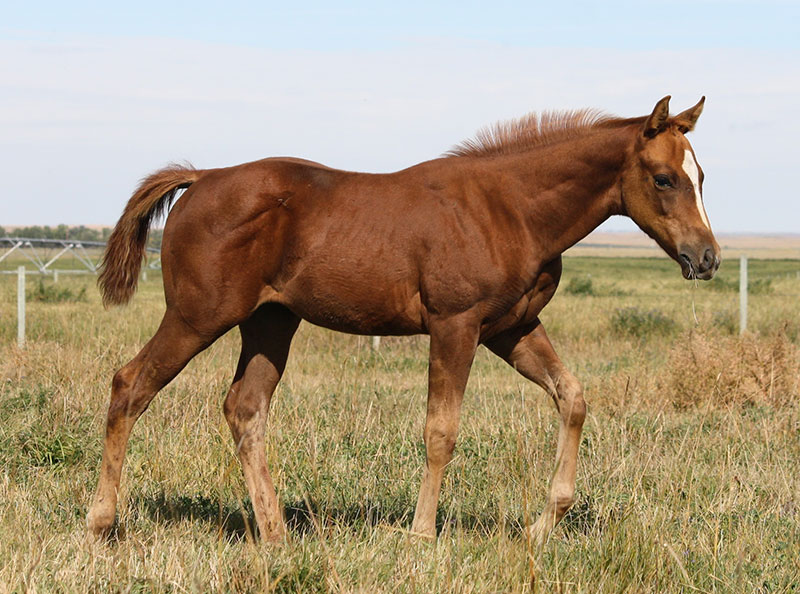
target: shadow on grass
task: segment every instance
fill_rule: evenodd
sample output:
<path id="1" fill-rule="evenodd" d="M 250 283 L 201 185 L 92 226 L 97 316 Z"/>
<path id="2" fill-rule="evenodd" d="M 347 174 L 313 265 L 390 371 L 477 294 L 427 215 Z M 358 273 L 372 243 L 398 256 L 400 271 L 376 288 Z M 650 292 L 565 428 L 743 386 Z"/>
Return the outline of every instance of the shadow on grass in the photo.
<path id="1" fill-rule="evenodd" d="M 242 541 L 257 532 L 253 510 L 249 499 L 243 500 L 244 507 L 238 502 L 231 502 L 201 495 L 190 496 L 157 494 L 131 495 L 128 505 L 139 514 L 154 522 L 165 524 L 175 524 L 186 521 L 203 523 L 211 527 L 232 542 Z M 355 530 L 375 528 L 380 525 L 391 525 L 403 529 L 410 529 L 414 503 L 403 501 L 361 500 L 350 505 L 339 506 L 323 504 L 313 501 L 298 500 L 285 503 L 283 512 L 288 531 L 291 535 L 300 537 L 310 535 L 333 526 L 340 526 Z M 496 524 L 496 518 L 462 516 L 457 520 L 461 526 L 469 530 L 484 531 L 491 530 Z M 123 528 L 116 523 L 111 535 L 112 541 L 125 539 Z M 447 520 L 440 515 L 436 520 L 439 531 Z"/>
<path id="2" fill-rule="evenodd" d="M 202 495 L 186 496 L 156 495 L 132 496 L 128 504 L 155 523 L 174 524 L 186 521 L 205 523 L 233 543 L 243 541 L 258 532 L 250 499 L 244 499 L 243 506 L 238 502 L 228 502 Z M 284 504 L 284 517 L 290 535 L 301 537 L 335 526 L 345 527 L 355 530 L 372 529 L 380 525 L 388 525 L 410 531 L 413 502 L 398 501 L 361 500 L 351 505 L 332 506 L 313 501 L 298 500 Z M 437 515 L 437 534 L 441 533 L 446 525 L 489 536 L 499 528 L 499 517 L 495 510 L 487 510 L 480 514 L 461 513 L 457 518 L 445 517 L 444 509 L 440 509 Z M 593 529 L 603 529 L 605 522 L 597 514 L 591 501 L 580 501 L 565 515 L 560 527 L 565 533 L 586 534 Z M 524 538 L 524 520 L 514 515 L 503 518 L 503 530 L 513 538 Z M 111 539 L 125 539 L 122 529 L 116 524 Z"/>
<path id="3" fill-rule="evenodd" d="M 394 525 L 400 527 L 410 527 L 410 511 L 404 502 L 396 501 L 386 502 L 367 499 L 354 504 L 337 507 L 327 505 L 323 506 L 313 500 L 309 500 L 308 504 L 303 500 L 284 504 L 284 515 L 289 532 L 298 535 L 314 534 L 317 530 L 316 524 L 321 529 L 334 525 L 343 526 L 355 529 L 364 528 L 373 528 L 379 525 Z"/>
<path id="4" fill-rule="evenodd" d="M 169 496 L 162 493 L 154 495 L 132 495 L 127 505 L 152 521 L 164 524 L 175 524 L 186 521 L 200 522 L 211 526 L 231 542 L 241 541 L 257 533 L 254 513 L 249 499 L 244 500 L 243 506 L 237 502 L 229 502 L 203 495 L 187 496 Z M 304 500 L 284 504 L 284 517 L 290 534 L 300 536 L 316 533 L 315 522 L 321 529 L 333 525 L 341 525 L 354 528 L 365 527 L 371 528 L 381 524 L 403 525 L 410 524 L 409 510 L 399 506 L 388 507 L 381 502 L 362 500 L 359 504 L 340 508 L 324 507 L 310 500 L 310 511 Z M 125 536 L 123 528 L 116 522 L 109 540 L 123 540 Z"/>
<path id="5" fill-rule="evenodd" d="M 248 532 L 252 535 L 256 523 L 250 502 L 246 500 L 244 510 L 241 506 L 203 495 L 187 496 L 168 496 L 161 493 L 154 495 L 146 495 L 132 496 L 129 501 L 129 506 L 154 522 L 165 524 L 176 524 L 184 521 L 199 522 L 209 525 L 231 542 L 241 541 L 247 538 Z M 119 534 L 119 538 L 124 538 L 124 534 Z"/>

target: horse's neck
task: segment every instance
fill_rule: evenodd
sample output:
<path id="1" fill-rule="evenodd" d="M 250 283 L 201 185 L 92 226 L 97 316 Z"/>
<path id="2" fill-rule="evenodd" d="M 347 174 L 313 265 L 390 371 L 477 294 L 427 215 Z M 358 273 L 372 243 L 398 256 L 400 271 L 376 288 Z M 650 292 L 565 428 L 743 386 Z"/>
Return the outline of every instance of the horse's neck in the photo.
<path id="1" fill-rule="evenodd" d="M 584 138 L 568 141 L 552 147 L 532 151 L 518 156 L 512 163 L 512 173 L 519 181 L 517 195 L 508 197 L 522 204 L 527 214 L 532 236 L 542 257 L 548 260 L 556 257 L 586 236 L 612 215 L 623 213 L 620 188 L 620 181 L 627 154 L 633 143 L 632 130 L 616 129 L 599 131 Z"/>

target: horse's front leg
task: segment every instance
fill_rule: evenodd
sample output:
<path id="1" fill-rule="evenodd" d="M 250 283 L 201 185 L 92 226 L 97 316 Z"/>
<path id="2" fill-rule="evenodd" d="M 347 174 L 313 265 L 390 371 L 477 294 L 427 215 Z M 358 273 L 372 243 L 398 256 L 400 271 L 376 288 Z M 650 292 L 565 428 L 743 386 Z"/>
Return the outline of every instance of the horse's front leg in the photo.
<path id="1" fill-rule="evenodd" d="M 436 513 L 444 469 L 452 458 L 458 429 L 460 411 L 464 392 L 478 343 L 479 323 L 465 315 L 443 319 L 431 320 L 429 325 L 430 335 L 429 384 L 426 422 L 424 432 L 424 440 L 426 448 L 426 463 L 412 527 L 414 533 L 431 538 L 436 536 Z"/>
<path id="2" fill-rule="evenodd" d="M 486 346 L 510 364 L 521 374 L 544 388 L 552 397 L 559 412 L 560 420 L 556 458 L 556 465 L 545 507 L 540 517 L 529 529 L 532 537 L 538 546 L 543 544 L 551 531 L 573 504 L 576 478 L 577 456 L 586 409 L 582 388 L 579 382 L 564 366 L 555 352 L 540 322 L 536 320 L 533 324 L 503 334 L 487 342 Z"/>

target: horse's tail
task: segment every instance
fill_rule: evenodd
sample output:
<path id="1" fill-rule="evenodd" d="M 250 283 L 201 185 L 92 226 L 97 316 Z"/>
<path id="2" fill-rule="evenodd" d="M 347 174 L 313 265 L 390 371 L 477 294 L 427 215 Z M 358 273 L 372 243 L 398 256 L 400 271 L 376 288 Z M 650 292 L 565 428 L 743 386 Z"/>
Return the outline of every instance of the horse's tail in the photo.
<path id="1" fill-rule="evenodd" d="M 146 244 L 148 232 L 151 222 L 164 214 L 175 197 L 178 190 L 187 188 L 201 177 L 203 171 L 197 170 L 189 166 L 171 165 L 144 178 L 128 202 L 108 241 L 98 281 L 105 307 L 127 303 L 136 290 Z"/>

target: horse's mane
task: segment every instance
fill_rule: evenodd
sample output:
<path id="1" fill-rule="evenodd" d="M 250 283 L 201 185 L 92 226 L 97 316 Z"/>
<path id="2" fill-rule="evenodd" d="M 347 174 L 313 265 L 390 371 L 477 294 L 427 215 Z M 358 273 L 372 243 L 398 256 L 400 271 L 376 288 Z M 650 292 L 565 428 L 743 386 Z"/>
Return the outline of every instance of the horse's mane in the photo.
<path id="1" fill-rule="evenodd" d="M 596 128 L 611 128 L 645 120 L 645 118 L 622 119 L 605 113 L 598 109 L 585 109 L 553 112 L 531 113 L 520 118 L 497 123 L 479 130 L 475 137 L 461 142 L 445 153 L 444 157 L 483 156 L 496 156 L 517 153 L 536 147 L 547 145 L 582 136 Z"/>

